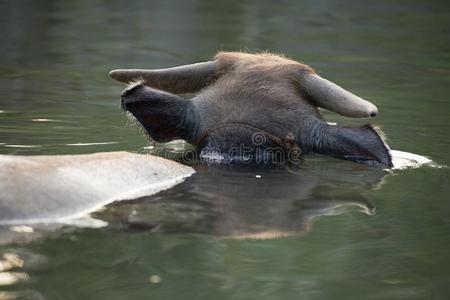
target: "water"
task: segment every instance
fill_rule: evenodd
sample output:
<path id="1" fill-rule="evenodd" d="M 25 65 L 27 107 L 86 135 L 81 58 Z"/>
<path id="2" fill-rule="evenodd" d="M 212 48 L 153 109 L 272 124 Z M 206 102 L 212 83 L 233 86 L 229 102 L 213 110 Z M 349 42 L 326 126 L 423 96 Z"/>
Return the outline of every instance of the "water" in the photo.
<path id="1" fill-rule="evenodd" d="M 267 169 L 233 169 L 196 166 L 197 174 L 173 189 L 151 197 L 107 207 L 93 216 L 110 224 L 106 227 L 90 228 L 50 226 L 41 229 L 21 227 L 2 233 L 0 245 L 0 299 L 373 299 L 448 299 L 450 292 L 450 240 L 449 169 L 426 167 L 394 171 L 391 175 L 378 169 L 315 155 L 306 157 L 301 165 Z M 374 2 L 294 1 L 179 1 L 4 1 L 0 3 L 0 24 L 3 40 L 0 55 L 0 154 L 68 154 L 123 150 L 138 152 L 149 152 L 146 138 L 120 113 L 119 96 L 122 86 L 106 77 L 109 70 L 120 67 L 166 67 L 207 60 L 218 50 L 260 49 L 283 53 L 309 64 L 325 77 L 376 103 L 381 113 L 374 121 L 387 133 L 391 148 L 429 156 L 439 166 L 450 166 L 449 136 L 450 88 L 450 6 L 447 1 L 378 1 Z M 349 120 L 326 112 L 327 121 L 360 125 L 365 120 Z M 176 144 L 163 147 L 164 151 L 177 156 L 184 146 Z"/>

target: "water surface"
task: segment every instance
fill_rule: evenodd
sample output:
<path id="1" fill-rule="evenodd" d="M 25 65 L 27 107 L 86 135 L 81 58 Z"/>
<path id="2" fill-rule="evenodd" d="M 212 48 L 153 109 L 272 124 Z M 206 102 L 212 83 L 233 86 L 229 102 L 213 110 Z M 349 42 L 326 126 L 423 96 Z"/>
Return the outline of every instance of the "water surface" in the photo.
<path id="1" fill-rule="evenodd" d="M 196 164 L 197 174 L 173 189 L 151 197 L 110 206 L 94 216 L 111 224 L 103 228 L 80 228 L 68 226 L 26 233 L 31 228 L 13 228 L 23 232 L 20 240 L 3 231 L 0 246 L 0 299 L 377 299 L 448 299 L 450 292 L 450 240 L 449 169 L 425 167 L 387 173 L 379 169 L 316 155 L 305 157 L 302 165 L 252 169 L 219 168 Z M 136 127 L 129 123 L 120 110 L 119 97 L 122 86 L 106 77 L 108 70 L 121 67 L 166 67 L 207 60 L 218 50 L 271 50 L 305 62 L 325 77 L 374 102 L 381 114 L 373 121 L 387 133 L 391 148 L 429 156 L 440 166 L 450 165 L 450 100 L 450 7 L 447 1 L 266 1 L 86 1 L 4 1 L 0 3 L 0 25 L 3 41 L 0 53 L 0 154 L 69 154 L 124 150 L 135 152 L 148 152 L 149 143 Z M 366 120 L 351 120 L 325 112 L 326 120 L 349 124 L 363 124 Z M 170 145 L 162 147 L 176 157 L 184 146 Z"/>

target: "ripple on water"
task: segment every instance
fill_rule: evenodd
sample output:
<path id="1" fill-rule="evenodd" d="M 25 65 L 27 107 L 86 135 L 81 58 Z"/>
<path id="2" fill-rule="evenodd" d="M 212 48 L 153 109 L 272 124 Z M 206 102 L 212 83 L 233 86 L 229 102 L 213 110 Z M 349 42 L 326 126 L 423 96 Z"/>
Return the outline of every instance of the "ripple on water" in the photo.
<path id="1" fill-rule="evenodd" d="M 12 285 L 21 282 L 30 280 L 29 279 L 29 277 L 27 273 L 21 272 L 0 272 L 0 286 Z"/>
<path id="2" fill-rule="evenodd" d="M 63 121 L 55 119 L 39 118 L 34 118 L 36 119 L 32 119 L 31 121 L 36 122 L 63 122 Z"/>
<path id="3" fill-rule="evenodd" d="M 23 267 L 24 261 L 18 254 L 8 252 L 3 254 L 2 258 L 0 260 L 0 286 L 6 286 L 29 280 L 29 275 L 23 272 L 13 271 L 11 270 L 17 269 Z"/>
<path id="4" fill-rule="evenodd" d="M 440 167 L 427 157 L 412 153 L 402 151 L 394 150 L 390 151 L 392 157 L 392 161 L 394 166 L 393 169 L 400 169 L 417 168 L 425 165 L 433 167 Z"/>
<path id="5" fill-rule="evenodd" d="M 76 143 L 66 144 L 66 146 L 83 146 L 100 145 L 106 145 L 113 144 L 117 144 L 120 142 L 116 142 L 112 141 L 113 142 L 101 142 L 85 143 Z"/>
<path id="6" fill-rule="evenodd" d="M 2 146 L 10 148 L 38 148 L 43 146 L 41 145 L 26 145 L 10 144 L 5 144 Z"/>

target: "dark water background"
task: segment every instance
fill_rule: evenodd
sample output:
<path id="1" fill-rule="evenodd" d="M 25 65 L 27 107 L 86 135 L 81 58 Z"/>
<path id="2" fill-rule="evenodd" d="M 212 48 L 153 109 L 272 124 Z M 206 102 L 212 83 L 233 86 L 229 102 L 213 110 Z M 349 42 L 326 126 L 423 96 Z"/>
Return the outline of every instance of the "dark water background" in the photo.
<path id="1" fill-rule="evenodd" d="M 318 156 L 308 156 L 300 167 L 234 170 L 196 166 L 198 173 L 173 189 L 148 198 L 109 207 L 95 216 L 111 223 L 109 227 L 98 229 L 63 228 L 27 242 L 0 243 L 0 299 L 448 299 L 450 295 L 450 173 L 448 168 L 427 167 L 386 173 L 378 169 Z M 123 150 L 143 153 L 148 143 L 136 127 L 129 126 L 119 107 L 119 96 L 122 86 L 106 77 L 109 70 L 120 67 L 166 67 L 207 60 L 218 50 L 265 50 L 280 52 L 310 65 L 325 77 L 374 102 L 382 113 L 373 121 L 384 128 L 393 149 L 426 155 L 442 166 L 450 165 L 450 2 L 445 1 L 136 1 L 4 1 L 0 2 L 0 25 L 2 36 L 0 51 L 0 154 L 68 154 Z M 328 120 L 349 124 L 359 124 L 365 122 L 326 114 Z M 165 150 L 178 153 L 180 145 L 168 145 Z M 15 268 L 5 268 L 5 261 L 15 261 Z"/>

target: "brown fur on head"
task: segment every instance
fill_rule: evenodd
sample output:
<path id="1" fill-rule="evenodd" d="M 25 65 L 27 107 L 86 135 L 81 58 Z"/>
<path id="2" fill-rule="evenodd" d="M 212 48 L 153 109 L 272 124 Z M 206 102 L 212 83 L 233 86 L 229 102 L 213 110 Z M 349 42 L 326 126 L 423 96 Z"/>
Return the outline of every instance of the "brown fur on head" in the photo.
<path id="1" fill-rule="evenodd" d="M 315 73 L 311 67 L 288 58 L 283 55 L 265 52 L 252 54 L 243 52 L 218 52 L 213 59 L 218 62 L 219 68 L 219 73 L 232 72 L 246 72 L 254 70 L 262 71 L 275 70 L 285 71 L 287 73 L 294 70 L 306 72 Z"/>

